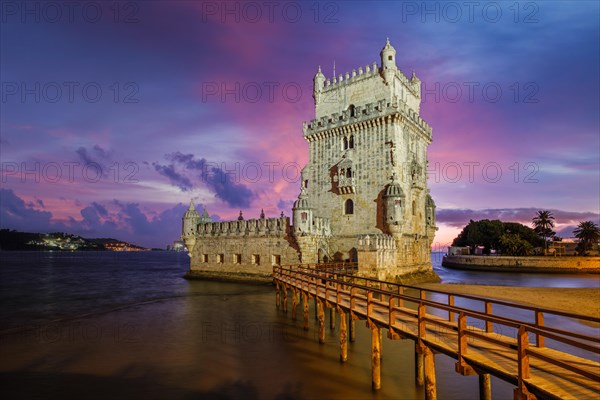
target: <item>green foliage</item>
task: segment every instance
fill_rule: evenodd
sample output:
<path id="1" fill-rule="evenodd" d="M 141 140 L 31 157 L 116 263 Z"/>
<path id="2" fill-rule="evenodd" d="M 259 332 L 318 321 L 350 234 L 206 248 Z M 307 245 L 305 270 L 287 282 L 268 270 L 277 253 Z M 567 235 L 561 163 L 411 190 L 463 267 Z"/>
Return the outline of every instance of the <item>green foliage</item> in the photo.
<path id="1" fill-rule="evenodd" d="M 534 229 L 538 236 L 544 239 L 544 243 L 549 238 L 553 237 L 556 233 L 552 230 L 554 227 L 554 221 L 555 219 L 551 211 L 547 210 L 540 210 L 532 220 L 532 225 Z"/>
<path id="2" fill-rule="evenodd" d="M 573 231 L 575 235 L 579 240 L 577 247 L 577 252 L 581 255 L 585 255 L 593 248 L 593 244 L 598 242 L 600 239 L 600 229 L 594 222 L 590 221 L 585 221 L 579 223 L 577 228 Z"/>
<path id="3" fill-rule="evenodd" d="M 500 237 L 499 242 L 499 249 L 503 255 L 516 256 L 522 256 L 531 255 L 533 252 L 533 247 L 530 242 L 522 238 L 518 234 L 512 233 L 505 233 Z"/>
<path id="4" fill-rule="evenodd" d="M 521 242 L 526 242 L 529 246 L 519 242 L 519 251 L 531 253 L 534 247 L 540 246 L 543 242 L 538 236 L 533 229 L 519 223 L 509 222 L 503 222 L 499 220 L 486 220 L 475 221 L 471 220 L 469 223 L 454 240 L 452 246 L 468 246 L 472 248 L 479 246 L 484 246 L 484 254 L 489 254 L 492 249 L 502 250 L 501 239 L 502 235 L 511 235 L 505 239 L 505 242 L 510 239 L 515 243 L 514 237 L 518 238 Z"/>

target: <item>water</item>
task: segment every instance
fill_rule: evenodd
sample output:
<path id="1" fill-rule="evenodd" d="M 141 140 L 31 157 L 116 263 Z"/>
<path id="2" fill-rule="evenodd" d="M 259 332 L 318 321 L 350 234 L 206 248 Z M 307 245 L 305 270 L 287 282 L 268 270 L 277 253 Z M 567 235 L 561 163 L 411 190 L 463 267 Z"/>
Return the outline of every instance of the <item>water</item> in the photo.
<path id="1" fill-rule="evenodd" d="M 339 363 L 338 331 L 327 328 L 326 344 L 318 345 L 312 309 L 310 331 L 304 332 L 301 319 L 296 322 L 274 307 L 273 286 L 183 280 L 182 276 L 188 268 L 189 260 L 186 254 L 161 252 L 121 253 L 44 253 L 0 252 L 0 319 L 2 323 L 0 339 L 0 394 L 3 399 L 62 398 L 193 399 L 423 399 L 423 390 L 414 386 L 414 345 L 410 340 L 394 341 L 386 339 L 384 330 L 382 369 L 382 390 L 374 394 L 370 388 L 370 332 L 363 321 L 356 321 L 357 340 L 349 345 L 347 363 Z M 489 274 L 446 270 L 434 261 L 436 270 L 444 280 L 466 283 L 511 284 L 524 283 L 529 286 L 598 287 L 598 277 L 519 274 Z M 478 397 L 477 377 L 461 377 L 454 372 L 454 360 L 438 355 L 436 362 L 439 399 L 466 399 Z M 512 386 L 493 378 L 492 389 L 495 399 L 512 398 Z M 574 321 L 577 330 L 590 329 Z"/>

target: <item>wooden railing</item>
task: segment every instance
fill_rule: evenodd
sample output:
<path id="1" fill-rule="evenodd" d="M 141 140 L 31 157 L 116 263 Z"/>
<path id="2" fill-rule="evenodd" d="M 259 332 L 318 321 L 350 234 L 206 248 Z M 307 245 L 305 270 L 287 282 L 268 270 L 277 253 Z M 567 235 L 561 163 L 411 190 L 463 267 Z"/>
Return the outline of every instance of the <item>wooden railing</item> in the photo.
<path id="1" fill-rule="evenodd" d="M 308 328 L 308 299 L 315 298 L 319 324 L 319 341 L 324 342 L 323 305 L 340 311 L 340 328 L 346 328 L 345 313 L 349 312 L 352 320 L 365 319 L 372 330 L 372 351 L 379 352 L 382 345 L 376 341 L 381 327 L 388 329 L 388 338 L 395 339 L 408 338 L 414 340 L 416 352 L 426 358 L 416 363 L 416 381 L 422 384 L 424 367 L 427 398 L 435 398 L 435 371 L 433 367 L 433 352 L 442 353 L 457 359 L 456 371 L 464 375 L 480 374 L 481 398 L 490 398 L 489 373 L 516 386 L 514 398 L 562 397 L 561 391 L 575 393 L 575 398 L 600 398 L 600 334 L 592 336 L 565 330 L 560 327 L 546 325 L 547 317 L 561 321 L 568 319 L 581 320 L 600 325 L 600 318 L 514 303 L 477 296 L 457 294 L 440 290 L 432 290 L 357 276 L 355 265 L 323 264 L 275 266 L 273 270 L 274 281 L 277 285 L 277 301 L 287 312 L 287 291 L 292 290 L 292 314 L 295 319 L 299 293 L 304 299 L 304 328 Z M 374 389 L 380 387 L 379 366 L 374 355 L 372 368 Z M 519 314 L 530 314 L 528 319 L 517 316 L 505 317 L 515 311 Z M 347 350 L 342 345 L 340 359 L 347 358 Z M 470 302 L 469 308 L 455 304 L 465 300 Z M 504 307 L 502 315 L 493 312 L 499 307 Z M 340 342 L 346 338 L 347 332 L 340 332 Z M 553 341 L 550 349 L 546 339 Z M 440 297 L 445 301 L 434 301 Z M 473 324 L 480 321 L 480 327 Z"/>

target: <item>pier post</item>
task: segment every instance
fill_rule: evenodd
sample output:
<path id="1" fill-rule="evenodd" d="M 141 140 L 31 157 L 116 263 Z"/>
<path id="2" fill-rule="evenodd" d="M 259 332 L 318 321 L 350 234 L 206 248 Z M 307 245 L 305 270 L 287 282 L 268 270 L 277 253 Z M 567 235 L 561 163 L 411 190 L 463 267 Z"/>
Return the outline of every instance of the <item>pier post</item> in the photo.
<path id="1" fill-rule="evenodd" d="M 318 299 L 317 300 L 317 312 L 319 327 L 319 343 L 323 343 L 325 342 L 325 338 L 324 317 L 324 305 L 322 301 Z"/>
<path id="2" fill-rule="evenodd" d="M 492 400 L 491 391 L 491 380 L 490 375 L 489 373 L 485 373 L 483 374 L 479 374 L 479 396 L 480 400 Z"/>
<path id="3" fill-rule="evenodd" d="M 347 319 L 345 312 L 341 309 L 339 309 L 340 329 L 340 362 L 346 362 L 348 357 L 347 352 L 348 352 L 347 333 Z"/>
<path id="4" fill-rule="evenodd" d="M 372 351 L 371 355 L 372 361 L 372 389 L 377 390 L 381 389 L 381 375 L 380 377 L 381 369 L 381 336 L 380 329 L 376 324 L 371 324 L 371 343 Z"/>
<path id="5" fill-rule="evenodd" d="M 276 308 L 279 309 L 280 307 L 280 285 L 281 284 L 277 283 L 276 288 L 275 298 L 276 304 Z"/>
<path id="6" fill-rule="evenodd" d="M 305 292 L 302 293 L 303 299 L 303 317 L 304 327 L 303 325 L 304 330 L 308 330 L 309 328 L 309 301 L 308 294 Z"/>
<path id="7" fill-rule="evenodd" d="M 437 398 L 436 378 L 435 371 L 435 357 L 433 352 L 429 347 L 423 347 L 424 362 L 425 384 L 425 400 L 436 400 Z"/>
<path id="8" fill-rule="evenodd" d="M 354 318 L 353 320 L 350 313 L 349 320 L 349 338 L 350 342 L 355 342 L 356 337 L 355 334 L 355 323 Z"/>
<path id="9" fill-rule="evenodd" d="M 335 328 L 335 307 L 331 307 L 330 310 L 330 329 L 334 330 Z"/>
<path id="10" fill-rule="evenodd" d="M 318 321 L 318 299 L 316 294 L 315 296 L 315 300 L 314 304 L 315 308 L 315 320 Z"/>
<path id="11" fill-rule="evenodd" d="M 283 297 L 282 295 L 283 309 L 284 313 L 287 313 L 287 286 L 284 285 L 283 288 Z"/>
<path id="12" fill-rule="evenodd" d="M 423 386 L 424 382 L 424 358 L 422 350 L 419 347 L 417 343 L 415 343 L 415 383 L 419 386 Z"/>
<path id="13" fill-rule="evenodd" d="M 295 321 L 296 321 L 297 317 L 296 310 L 297 304 L 298 294 L 295 288 L 294 288 L 292 292 L 292 320 Z"/>

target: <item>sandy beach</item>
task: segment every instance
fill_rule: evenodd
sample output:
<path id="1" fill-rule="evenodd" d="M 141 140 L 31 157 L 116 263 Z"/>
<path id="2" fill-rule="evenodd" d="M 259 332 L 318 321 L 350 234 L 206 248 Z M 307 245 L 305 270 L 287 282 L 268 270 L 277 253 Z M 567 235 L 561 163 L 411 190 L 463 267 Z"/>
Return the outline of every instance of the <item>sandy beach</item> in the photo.
<path id="1" fill-rule="evenodd" d="M 526 305 L 537 306 L 554 310 L 590 316 L 600 318 L 600 288 L 551 288 L 496 286 L 455 284 L 428 283 L 419 285 L 418 286 L 428 289 L 446 291 L 459 294 L 467 294 L 498 299 Z"/>

